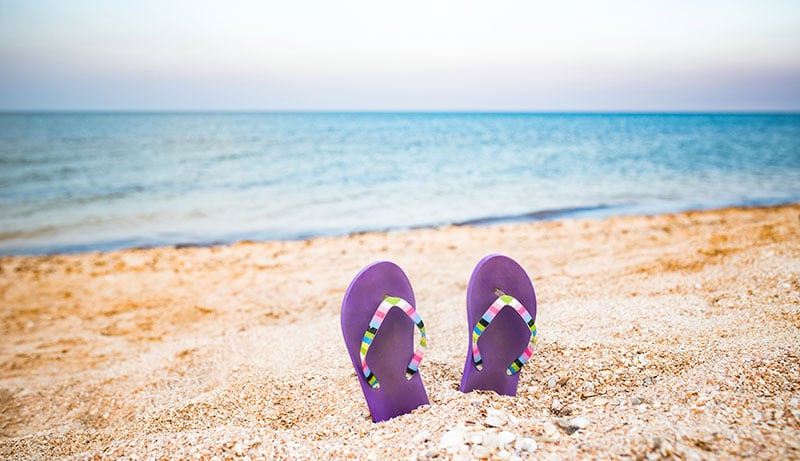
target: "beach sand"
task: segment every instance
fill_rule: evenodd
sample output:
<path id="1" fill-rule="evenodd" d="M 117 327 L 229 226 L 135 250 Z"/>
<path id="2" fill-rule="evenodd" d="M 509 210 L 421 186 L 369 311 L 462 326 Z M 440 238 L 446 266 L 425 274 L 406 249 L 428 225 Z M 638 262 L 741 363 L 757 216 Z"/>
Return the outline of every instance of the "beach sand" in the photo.
<path id="1" fill-rule="evenodd" d="M 221 458 L 318 458 L 397 459 L 477 457 L 554 459 L 678 457 L 688 459 L 755 457 L 766 459 L 800 459 L 800 204 L 770 208 L 730 209 L 648 217 L 618 217 L 602 220 L 568 220 L 482 227 L 450 227 L 284 242 L 244 243 L 215 247 L 146 249 L 71 255 L 0 258 L 0 458 Z M 430 341 L 420 370 L 432 404 L 381 424 L 372 423 L 341 337 L 339 315 L 341 299 L 352 277 L 367 263 L 385 259 L 397 262 L 409 274 Z M 465 287 L 475 263 L 488 253 L 504 253 L 519 261 L 532 277 L 538 298 L 539 343 L 530 363 L 523 368 L 516 398 L 486 392 L 463 394 L 457 391 L 468 343 L 465 309 Z"/>

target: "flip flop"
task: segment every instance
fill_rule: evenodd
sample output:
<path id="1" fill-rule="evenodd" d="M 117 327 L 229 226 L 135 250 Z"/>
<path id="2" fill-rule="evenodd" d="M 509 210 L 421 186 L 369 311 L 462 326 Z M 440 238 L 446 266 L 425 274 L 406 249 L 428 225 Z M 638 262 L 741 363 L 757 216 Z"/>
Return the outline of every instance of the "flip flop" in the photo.
<path id="1" fill-rule="evenodd" d="M 379 422 L 407 413 L 429 402 L 418 368 L 427 342 L 424 324 L 416 311 L 414 293 L 409 280 L 401 268 L 392 262 L 384 261 L 371 264 L 360 271 L 351 282 L 344 296 L 340 318 L 345 343 L 373 420 Z M 414 328 L 420 329 L 421 336 L 419 346 L 414 350 Z"/>
<path id="2" fill-rule="evenodd" d="M 469 346 L 460 388 L 463 393 L 474 390 L 492 390 L 502 395 L 516 395 L 521 368 L 529 359 L 536 341 L 536 302 L 534 288 L 525 270 L 514 259 L 501 255 L 490 255 L 483 258 L 476 266 L 471 276 L 467 290 L 467 312 L 469 332 Z"/>

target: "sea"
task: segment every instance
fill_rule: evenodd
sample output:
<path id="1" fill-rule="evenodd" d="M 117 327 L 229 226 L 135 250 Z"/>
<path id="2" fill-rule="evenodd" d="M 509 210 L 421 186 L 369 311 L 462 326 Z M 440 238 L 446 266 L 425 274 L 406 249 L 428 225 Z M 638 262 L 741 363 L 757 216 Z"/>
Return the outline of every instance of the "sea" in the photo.
<path id="1" fill-rule="evenodd" d="M 480 225 L 578 217 L 599 218 L 615 215 L 643 215 L 734 206 L 773 205 L 800 201 L 800 114 L 402 113 L 325 113 L 0 113 L 0 254 L 51 254 L 171 245 L 211 245 L 246 240 L 281 240 L 448 225 Z"/>

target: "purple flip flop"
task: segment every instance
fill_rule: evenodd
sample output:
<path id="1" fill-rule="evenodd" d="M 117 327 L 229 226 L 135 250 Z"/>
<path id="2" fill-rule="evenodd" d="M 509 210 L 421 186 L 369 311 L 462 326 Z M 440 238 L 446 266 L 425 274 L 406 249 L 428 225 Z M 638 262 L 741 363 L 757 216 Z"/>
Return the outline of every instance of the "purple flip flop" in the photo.
<path id="1" fill-rule="evenodd" d="M 490 255 L 483 258 L 476 266 L 471 276 L 467 290 L 467 311 L 469 334 L 469 346 L 460 388 L 463 393 L 478 390 L 492 390 L 502 395 L 516 395 L 520 369 L 529 359 L 536 341 L 536 302 L 534 288 L 525 270 L 515 260 L 503 255 Z"/>
<path id="2" fill-rule="evenodd" d="M 418 368 L 427 342 L 424 325 L 415 308 L 415 296 L 409 280 L 401 268 L 392 262 L 382 261 L 367 266 L 358 273 L 349 286 L 344 296 L 340 318 L 345 343 L 374 422 L 379 422 L 407 413 L 429 402 Z M 414 349 L 414 328 L 419 328 L 421 335 L 420 344 Z"/>

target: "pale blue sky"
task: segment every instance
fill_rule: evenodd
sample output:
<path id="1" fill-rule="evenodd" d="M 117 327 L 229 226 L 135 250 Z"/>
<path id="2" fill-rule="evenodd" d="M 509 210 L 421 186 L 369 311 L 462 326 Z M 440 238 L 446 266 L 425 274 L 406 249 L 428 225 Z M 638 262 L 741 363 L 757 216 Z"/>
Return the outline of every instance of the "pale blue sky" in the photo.
<path id="1" fill-rule="evenodd" d="M 132 1 L 74 1 L 0 0 L 0 109 L 216 110 L 474 110 L 593 111 L 800 110 L 800 0 L 544 1 L 337 1 L 307 0 L 272 2 Z"/>

